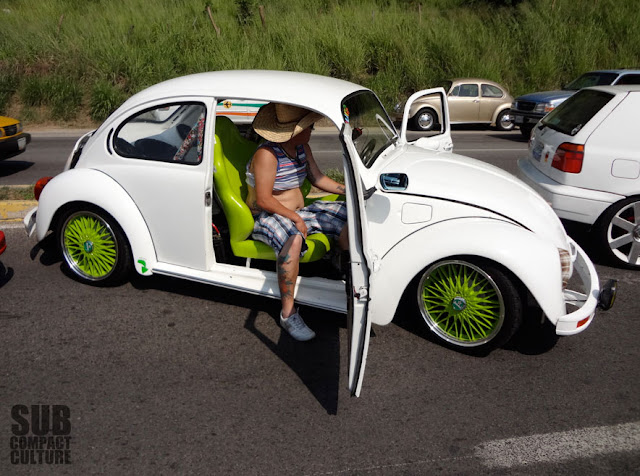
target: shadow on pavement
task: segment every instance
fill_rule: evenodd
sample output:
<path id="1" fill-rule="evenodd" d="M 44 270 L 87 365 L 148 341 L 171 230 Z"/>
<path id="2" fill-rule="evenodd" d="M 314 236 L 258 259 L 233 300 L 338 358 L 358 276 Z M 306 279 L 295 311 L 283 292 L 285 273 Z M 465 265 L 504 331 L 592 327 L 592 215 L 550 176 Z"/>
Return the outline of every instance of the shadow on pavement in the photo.
<path id="1" fill-rule="evenodd" d="M 275 342 L 258 330 L 255 324 L 259 313 L 264 312 L 272 318 L 274 326 L 279 326 L 280 303 L 276 300 L 211 285 L 203 284 L 180 279 L 154 275 L 146 278 L 133 273 L 130 281 L 133 287 L 139 290 L 152 289 L 215 302 L 248 309 L 244 327 L 293 370 L 329 415 L 337 414 L 339 375 L 340 377 L 340 348 L 339 329 L 344 326 L 344 320 L 340 320 L 340 315 L 327 311 L 301 306 L 300 311 L 306 322 L 316 333 L 316 338 L 308 342 L 296 342 L 282 328 L 278 341 Z M 337 319 L 327 319 L 327 314 Z"/>
<path id="2" fill-rule="evenodd" d="M 33 162 L 25 161 L 10 161 L 0 160 L 0 177 L 7 177 L 16 174 L 25 170 L 33 166 L 34 164 Z"/>
<path id="3" fill-rule="evenodd" d="M 14 271 L 12 267 L 6 268 L 2 262 L 0 260 L 0 288 L 1 288 L 9 282 L 12 278 L 14 274 Z"/>

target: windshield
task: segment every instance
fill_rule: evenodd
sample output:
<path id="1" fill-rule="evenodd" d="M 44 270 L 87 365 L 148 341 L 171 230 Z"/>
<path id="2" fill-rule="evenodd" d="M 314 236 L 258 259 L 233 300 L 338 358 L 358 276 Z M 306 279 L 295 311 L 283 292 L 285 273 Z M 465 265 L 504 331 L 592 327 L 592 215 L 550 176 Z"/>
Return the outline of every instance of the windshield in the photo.
<path id="1" fill-rule="evenodd" d="M 362 161 L 367 168 L 371 167 L 379 155 L 390 145 L 396 141 L 398 135 L 392 122 L 376 96 L 369 90 L 351 95 L 344 100 L 342 106 L 343 118 L 345 123 L 349 123 L 352 130 L 352 140 Z"/>
<path id="2" fill-rule="evenodd" d="M 611 85 L 618 76 L 616 73 L 598 72 L 584 74 L 565 86 L 563 89 L 568 90 L 577 90 L 588 87 L 600 85 Z"/>
<path id="3" fill-rule="evenodd" d="M 541 120 L 542 125 L 558 131 L 572 136 L 576 135 L 583 126 L 606 104 L 612 99 L 613 95 L 605 92 L 593 90 L 583 90 L 575 94 L 557 107 Z"/>

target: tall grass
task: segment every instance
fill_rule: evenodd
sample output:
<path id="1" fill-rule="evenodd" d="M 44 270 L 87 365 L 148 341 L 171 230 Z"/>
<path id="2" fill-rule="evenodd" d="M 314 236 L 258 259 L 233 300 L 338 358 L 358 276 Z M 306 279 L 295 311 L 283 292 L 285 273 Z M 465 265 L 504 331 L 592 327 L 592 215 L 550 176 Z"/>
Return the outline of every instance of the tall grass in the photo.
<path id="1" fill-rule="evenodd" d="M 472 76 L 489 78 L 504 84 L 513 94 L 558 87 L 589 68 L 640 67 L 640 11 L 635 0 L 526 0 L 518 3 L 475 0 L 366 0 L 265 0 L 266 28 L 261 25 L 258 0 L 39 0 L 15 0 L 0 15 L 0 113 L 12 103 L 47 106 L 54 118 L 69 120 L 82 108 L 96 121 L 103 119 L 126 97 L 150 85 L 169 78 L 202 71 L 257 68 L 304 71 L 351 80 L 375 89 L 387 107 L 418 89 L 438 84 L 446 78 Z M 218 37 L 205 10 L 207 2 L 221 33 Z M 512 3 L 517 6 L 495 6 Z"/>

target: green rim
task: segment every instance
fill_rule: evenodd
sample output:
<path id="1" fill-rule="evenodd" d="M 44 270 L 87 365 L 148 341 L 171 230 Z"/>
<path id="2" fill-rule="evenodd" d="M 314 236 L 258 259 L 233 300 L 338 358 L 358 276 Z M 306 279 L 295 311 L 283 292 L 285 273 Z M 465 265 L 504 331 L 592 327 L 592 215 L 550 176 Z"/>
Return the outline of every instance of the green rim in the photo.
<path id="1" fill-rule="evenodd" d="M 498 287 L 488 274 L 473 264 L 461 261 L 445 261 L 433 265 L 424 273 L 418 288 L 418 301 L 423 317 L 431 330 L 446 341 L 458 345 L 468 347 L 482 345 L 492 340 L 501 329 L 504 319 L 504 308 L 503 299 Z"/>
<path id="2" fill-rule="evenodd" d="M 74 272 L 84 278 L 94 281 L 105 279 L 114 271 L 117 261 L 117 240 L 109 225 L 99 216 L 90 212 L 80 212 L 72 215 L 67 219 L 63 227 L 62 240 L 63 253 L 66 261 Z"/>

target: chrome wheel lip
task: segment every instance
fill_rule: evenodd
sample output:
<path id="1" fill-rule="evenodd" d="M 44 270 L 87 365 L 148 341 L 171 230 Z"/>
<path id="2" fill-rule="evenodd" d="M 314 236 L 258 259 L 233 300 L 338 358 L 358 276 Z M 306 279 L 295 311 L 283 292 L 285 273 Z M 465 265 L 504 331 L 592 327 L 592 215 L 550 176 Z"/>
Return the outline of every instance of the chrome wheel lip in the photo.
<path id="1" fill-rule="evenodd" d="M 488 343 L 496 337 L 504 325 L 505 311 L 504 298 L 500 289 L 492 278 L 483 270 L 479 267 L 469 262 L 461 260 L 444 260 L 436 263 L 430 266 L 423 274 L 419 283 L 416 296 L 421 314 L 425 322 L 433 333 L 446 342 L 461 347 L 468 348 L 477 347 Z M 469 267 L 480 274 L 483 278 L 487 280 L 495 291 L 499 302 L 500 310 L 498 318 L 498 322 L 491 334 L 484 338 L 471 342 L 457 339 L 442 330 L 431 317 L 423 304 L 422 297 L 422 292 L 425 282 L 434 270 L 440 267 L 449 265 L 461 265 Z"/>
<path id="2" fill-rule="evenodd" d="M 622 262 L 631 265 L 640 265 L 640 201 L 636 201 L 628 204 L 617 211 L 610 221 L 607 230 L 607 242 L 610 250 L 614 256 Z M 634 222 L 629 221 L 621 216 L 631 208 L 633 208 L 634 218 Z M 623 235 L 613 238 L 612 233 L 614 225 L 626 231 Z M 632 244 L 628 253 L 619 250 L 620 248 L 628 244 Z"/>
<path id="3" fill-rule="evenodd" d="M 501 115 L 499 118 L 499 125 L 502 130 L 511 130 L 515 127 L 515 123 L 510 119 L 510 114 L 506 113 L 508 114 Z"/>
<path id="4" fill-rule="evenodd" d="M 81 216 L 89 216 L 97 220 L 103 226 L 107 229 L 114 243 L 116 251 L 118 248 L 118 239 L 108 222 L 103 219 L 100 215 L 89 211 L 80 211 L 72 214 L 66 219 L 61 229 L 62 231 L 60 235 L 60 244 L 65 261 L 71 270 L 78 276 L 88 281 L 97 282 L 105 280 L 115 271 L 118 261 L 118 253 L 116 252 L 115 262 L 108 273 L 102 276 L 93 276 L 87 273 L 78 265 L 76 261 L 71 255 L 68 249 L 65 245 L 64 232 L 71 221 Z M 93 243 L 90 244 L 93 248 Z"/>

